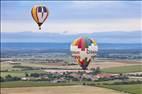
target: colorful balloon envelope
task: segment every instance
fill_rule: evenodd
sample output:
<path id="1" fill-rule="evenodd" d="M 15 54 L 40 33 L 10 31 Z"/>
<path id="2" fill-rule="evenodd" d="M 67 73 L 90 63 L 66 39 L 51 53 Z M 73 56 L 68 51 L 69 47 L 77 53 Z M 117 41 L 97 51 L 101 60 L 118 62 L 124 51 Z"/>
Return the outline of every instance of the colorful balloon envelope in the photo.
<path id="1" fill-rule="evenodd" d="M 32 8 L 31 13 L 33 18 L 38 25 L 39 27 L 39 29 L 41 29 L 41 25 L 44 23 L 47 18 L 49 13 L 47 8 L 44 6 L 38 5 L 36 5 Z"/>
<path id="2" fill-rule="evenodd" d="M 92 59 L 96 56 L 96 52 L 98 51 L 98 48 L 95 40 L 93 39 L 92 39 L 85 37 L 81 37 L 76 39 L 72 42 L 70 49 L 72 54 L 72 56 L 75 60 L 82 68 L 84 70 L 86 70 L 88 66 Z"/>

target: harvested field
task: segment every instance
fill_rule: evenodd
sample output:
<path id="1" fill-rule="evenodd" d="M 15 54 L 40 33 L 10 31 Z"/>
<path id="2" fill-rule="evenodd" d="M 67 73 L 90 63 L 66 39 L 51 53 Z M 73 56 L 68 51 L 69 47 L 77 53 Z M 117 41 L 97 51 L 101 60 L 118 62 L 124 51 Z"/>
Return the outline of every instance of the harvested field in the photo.
<path id="1" fill-rule="evenodd" d="M 0 94 L 124 94 L 124 93 L 109 89 L 97 87 L 85 86 L 77 85 L 75 86 L 59 86 L 43 87 L 32 87 L 16 88 L 2 88 L 2 93 Z"/>

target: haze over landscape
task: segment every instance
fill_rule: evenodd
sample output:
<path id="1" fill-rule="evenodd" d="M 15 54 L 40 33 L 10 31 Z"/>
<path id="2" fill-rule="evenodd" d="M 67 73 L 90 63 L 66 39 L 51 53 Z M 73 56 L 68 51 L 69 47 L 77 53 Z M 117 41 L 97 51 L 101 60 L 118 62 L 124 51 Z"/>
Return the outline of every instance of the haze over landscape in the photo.
<path id="1" fill-rule="evenodd" d="M 71 34 L 61 33 L 62 34 L 57 33 L 41 32 L 2 32 L 1 35 L 1 42 L 41 42 L 41 43 L 45 42 L 52 43 L 50 42 L 57 43 L 71 43 L 73 40 L 74 39 L 81 36 L 85 36 L 93 38 L 99 43 L 142 43 L 141 38 L 142 34 L 141 31 L 122 32 L 121 30 L 121 32 L 117 31 L 113 32 L 95 32 L 90 34 L 90 33 Z"/>

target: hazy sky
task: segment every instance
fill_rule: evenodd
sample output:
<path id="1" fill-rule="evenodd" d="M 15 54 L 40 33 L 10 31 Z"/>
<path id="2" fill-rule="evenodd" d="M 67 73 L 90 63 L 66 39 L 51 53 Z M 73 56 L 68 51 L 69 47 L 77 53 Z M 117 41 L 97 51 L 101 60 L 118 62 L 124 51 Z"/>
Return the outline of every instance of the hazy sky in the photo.
<path id="1" fill-rule="evenodd" d="M 42 30 L 40 31 L 48 32 L 69 33 L 69 34 L 82 33 L 102 32 L 113 31 L 139 31 L 141 30 L 141 26 L 142 18 L 141 19 L 142 11 L 142 2 L 140 1 L 0 1 L 2 2 L 1 11 L 1 18 L 2 32 L 30 32 L 28 31 L 38 32 L 38 27 L 37 25 L 34 21 L 31 16 L 31 8 L 35 5 L 43 4 L 44 5 L 48 7 L 49 11 L 49 16 L 47 20 L 42 26 Z"/>

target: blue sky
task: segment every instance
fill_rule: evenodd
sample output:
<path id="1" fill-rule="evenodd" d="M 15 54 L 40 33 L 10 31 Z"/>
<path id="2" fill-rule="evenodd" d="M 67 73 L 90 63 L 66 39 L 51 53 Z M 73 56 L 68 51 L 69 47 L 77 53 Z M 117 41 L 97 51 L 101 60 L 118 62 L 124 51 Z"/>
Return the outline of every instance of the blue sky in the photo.
<path id="1" fill-rule="evenodd" d="M 31 8 L 35 5 L 43 4 L 44 5 L 48 7 L 49 11 L 49 16 L 47 20 L 43 25 L 42 27 L 42 31 L 46 32 L 65 33 L 73 34 L 80 33 L 91 33 L 95 32 L 122 31 L 141 31 L 141 20 L 142 22 L 141 16 L 142 2 L 140 1 L 2 1 L 1 12 L 2 33 L 3 32 L 21 32 L 38 31 L 38 29 L 37 25 L 33 20 L 31 16 Z"/>

